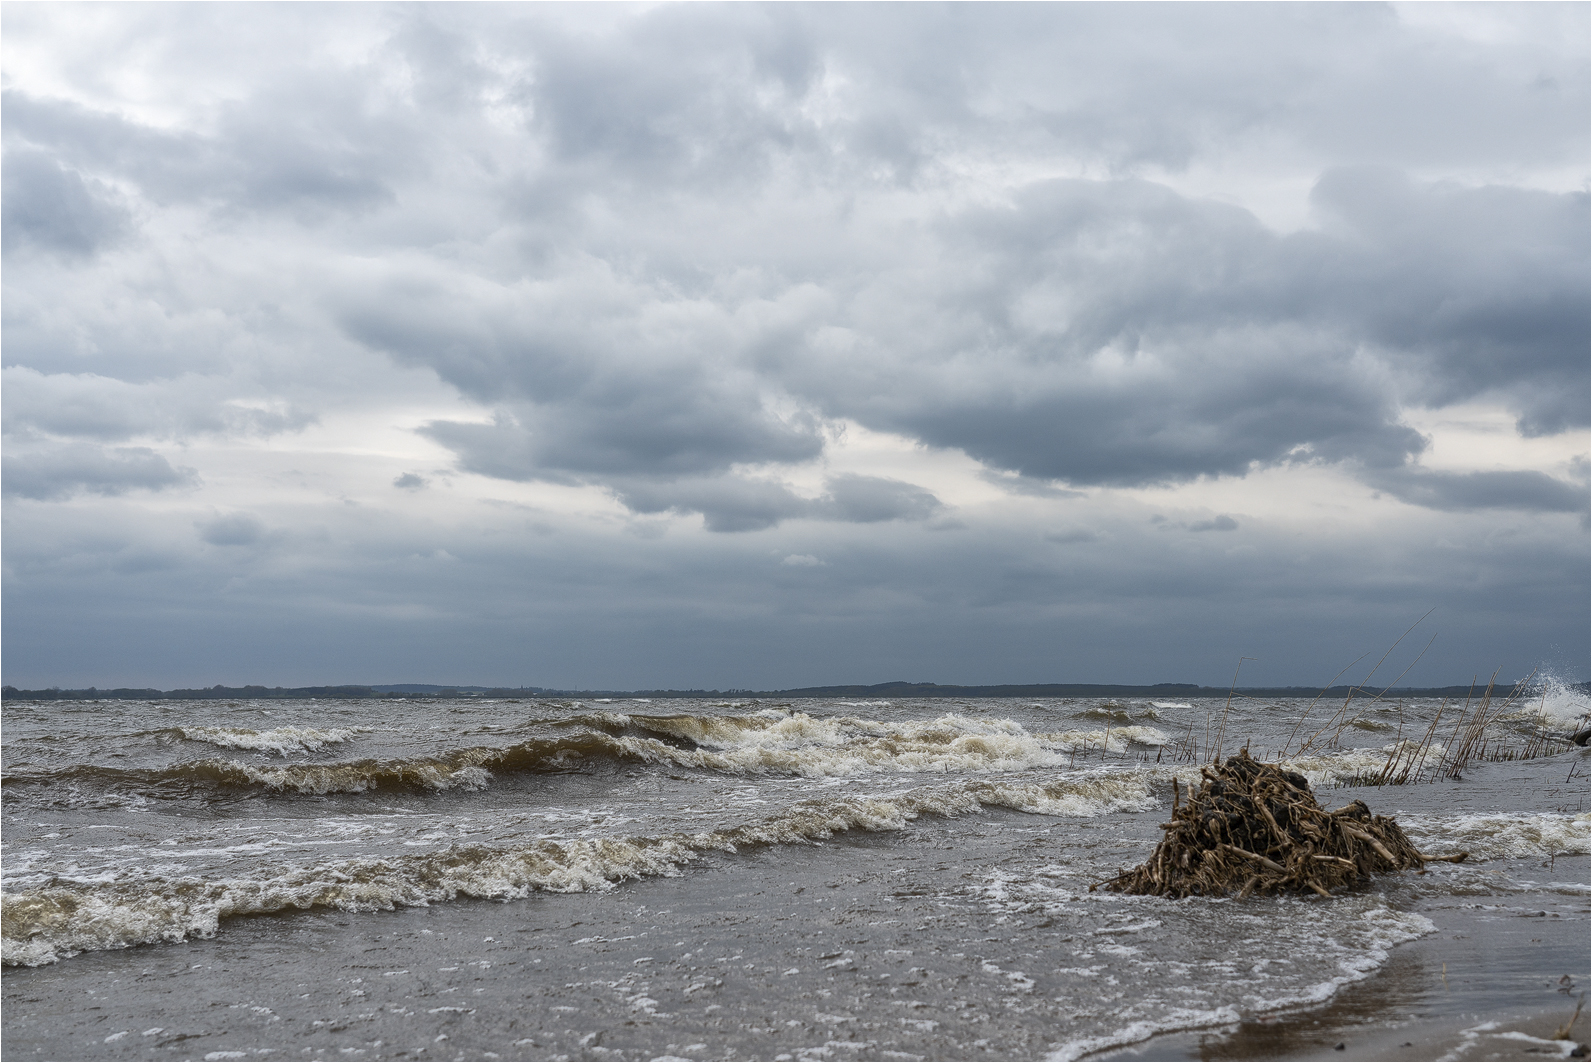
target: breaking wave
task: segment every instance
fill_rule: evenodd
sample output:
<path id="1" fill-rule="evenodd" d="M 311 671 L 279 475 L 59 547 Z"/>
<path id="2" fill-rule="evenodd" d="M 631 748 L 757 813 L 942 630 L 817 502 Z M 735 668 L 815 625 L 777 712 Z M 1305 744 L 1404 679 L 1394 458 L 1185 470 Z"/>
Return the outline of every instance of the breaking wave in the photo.
<path id="1" fill-rule="evenodd" d="M 1069 765 L 1075 752 L 1098 749 L 1123 754 L 1130 745 L 1159 746 L 1168 738 L 1154 727 L 1130 726 L 1035 735 L 1011 720 L 976 720 L 952 714 L 928 721 L 890 723 L 849 717 L 818 718 L 802 713 L 770 710 L 751 716 L 635 716 L 608 712 L 583 716 L 569 722 L 589 729 L 561 737 L 532 739 L 507 747 L 467 747 L 430 757 L 309 764 L 258 765 L 215 759 L 184 762 L 159 768 L 137 769 L 89 765 L 36 773 L 17 772 L 6 779 L 6 787 L 59 782 L 89 782 L 164 796 L 196 787 L 250 788 L 318 795 L 398 789 L 477 790 L 488 786 L 494 775 L 568 771 L 604 763 L 644 763 L 741 775 L 784 775 L 816 778 L 888 773 L 990 773 Z"/>
<path id="2" fill-rule="evenodd" d="M 1464 850 L 1477 859 L 1559 856 L 1592 853 L 1592 821 L 1587 813 L 1518 813 L 1469 814 L 1453 817 L 1405 814 L 1399 816 L 1399 823 L 1423 851 Z"/>
<path id="3" fill-rule="evenodd" d="M 226 748 L 271 752 L 284 756 L 291 752 L 320 752 L 330 745 L 346 742 L 360 734 L 369 732 L 369 728 L 349 728 L 319 729 L 290 726 L 262 731 L 243 728 L 204 727 L 193 726 L 175 728 L 179 735 L 185 740 L 205 743 Z"/>
<path id="4" fill-rule="evenodd" d="M 1147 719 L 1160 719 L 1160 714 L 1154 706 L 1132 708 L 1118 704 L 1111 703 L 1092 707 L 1068 714 L 1074 719 L 1096 720 L 1129 723 L 1134 720 Z"/>
<path id="5" fill-rule="evenodd" d="M 609 889 L 624 880 L 653 875 L 672 875 L 708 853 L 816 841 L 850 830 L 896 831 L 921 815 L 955 816 L 989 805 L 1048 815 L 1084 817 L 1156 807 L 1145 774 L 1116 772 L 1041 784 L 1010 785 L 983 781 L 915 789 L 897 795 L 803 801 L 776 815 L 733 828 L 693 834 L 538 842 L 514 847 L 459 845 L 426 853 L 345 860 L 329 864 L 282 869 L 270 878 L 199 879 L 152 876 L 135 880 L 77 882 L 58 877 L 49 886 L 7 893 L 0 901 L 0 945 L 7 965 L 40 965 L 81 952 L 214 935 L 224 918 L 297 909 L 375 910 L 448 901 L 457 897 L 522 898 L 535 891 L 576 892 Z"/>

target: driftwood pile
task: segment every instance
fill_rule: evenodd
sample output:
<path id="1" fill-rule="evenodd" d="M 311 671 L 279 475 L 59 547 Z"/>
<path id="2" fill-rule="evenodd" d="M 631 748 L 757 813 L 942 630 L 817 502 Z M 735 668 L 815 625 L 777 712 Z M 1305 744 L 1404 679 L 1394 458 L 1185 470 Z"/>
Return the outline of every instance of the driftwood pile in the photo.
<path id="1" fill-rule="evenodd" d="M 1367 880 L 1372 874 L 1421 868 L 1431 860 L 1459 862 L 1466 854 L 1433 858 L 1419 853 L 1392 817 L 1377 816 L 1359 799 L 1334 812 L 1321 809 L 1304 776 L 1253 760 L 1245 749 L 1222 764 L 1203 769 L 1200 790 L 1180 795 L 1175 781 L 1172 821 L 1163 824 L 1164 836 L 1147 862 L 1100 884 L 1112 892 L 1173 897 L 1314 892 L 1324 897 Z"/>

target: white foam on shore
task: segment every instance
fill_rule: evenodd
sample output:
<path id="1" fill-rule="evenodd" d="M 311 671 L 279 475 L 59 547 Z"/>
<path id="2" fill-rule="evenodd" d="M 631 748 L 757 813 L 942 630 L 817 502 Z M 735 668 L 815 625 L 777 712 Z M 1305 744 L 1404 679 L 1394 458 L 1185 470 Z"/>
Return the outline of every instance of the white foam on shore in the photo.
<path id="1" fill-rule="evenodd" d="M 1332 959 L 1338 974 L 1297 985 L 1275 984 L 1280 977 L 1269 972 L 1270 962 L 1243 969 L 1232 963 L 1209 963 L 1203 980 L 1212 987 L 1203 995 L 1229 998 L 1206 1009 L 1174 1006 L 1152 989 L 1122 1009 L 1121 1017 L 1131 1020 L 1108 1033 L 1077 1039 L 1054 1046 L 1046 1060 L 1071 1061 L 1112 1048 L 1126 1046 L 1162 1033 L 1235 1023 L 1246 1016 L 1323 1003 L 1347 985 L 1371 976 L 1387 962 L 1390 948 L 1433 932 L 1436 925 L 1420 914 L 1393 911 L 1372 897 L 1360 902 L 1350 898 L 1344 908 L 1365 903 L 1363 910 L 1345 912 L 1324 906 L 1300 907 L 1301 916 L 1273 932 L 1268 952 L 1286 956 L 1289 952 Z M 1166 977 L 1162 961 L 1129 959 L 1130 965 L 1143 967 L 1140 984 L 1148 988 L 1180 979 Z"/>

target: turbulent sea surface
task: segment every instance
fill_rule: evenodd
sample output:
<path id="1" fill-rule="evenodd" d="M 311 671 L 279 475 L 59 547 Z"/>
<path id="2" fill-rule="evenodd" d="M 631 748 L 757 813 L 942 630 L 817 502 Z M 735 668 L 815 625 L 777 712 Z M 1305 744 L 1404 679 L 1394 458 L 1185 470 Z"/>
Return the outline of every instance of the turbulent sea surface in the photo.
<path id="1" fill-rule="evenodd" d="M 1383 767 L 1394 745 L 1425 733 L 1439 702 L 1364 703 L 1334 744 L 1293 760 L 1328 808 L 1359 798 L 1398 820 L 1425 853 L 1470 852 L 1470 861 L 1382 879 L 1347 897 L 1163 900 L 1090 892 L 1090 885 L 1148 856 L 1171 805 L 1172 781 L 1198 782 L 1198 765 L 1176 758 L 1174 746 L 1219 729 L 1224 702 L 1156 703 L 1146 700 L 600 701 L 463 700 L 8 703 L 5 707 L 3 946 L 11 991 L 27 993 L 27 979 L 123 978 L 133 1001 L 138 979 L 216 974 L 182 984 L 232 995 L 145 1029 L 116 1010 L 55 1021 L 8 994 L 6 1034 L 12 1059 L 68 1050 L 79 1058 L 567 1058 L 1079 1058 L 1172 1030 L 1217 1025 L 1326 1001 L 1447 919 L 1542 918 L 1586 939 L 1588 825 L 1585 751 L 1475 766 L 1459 781 L 1381 788 L 1344 785 Z M 1243 703 L 1230 708 L 1224 742 L 1269 759 L 1284 744 L 1307 702 Z M 1531 707 L 1565 726 L 1586 707 L 1563 695 Z M 1529 712 L 1499 726 L 1521 743 L 1537 724 Z"/>

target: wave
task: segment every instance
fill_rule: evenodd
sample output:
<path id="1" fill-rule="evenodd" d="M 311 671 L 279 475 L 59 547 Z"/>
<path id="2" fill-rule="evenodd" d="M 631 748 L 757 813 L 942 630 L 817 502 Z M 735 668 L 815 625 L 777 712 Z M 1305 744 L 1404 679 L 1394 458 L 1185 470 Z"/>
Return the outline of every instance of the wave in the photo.
<path id="1" fill-rule="evenodd" d="M 1041 734 L 1036 737 L 1057 749 L 1068 752 L 1102 749 L 1108 753 L 1124 754 L 1131 745 L 1157 747 L 1166 745 L 1169 741 L 1168 736 L 1157 728 L 1140 725 L 1128 725 L 1095 730 L 1074 730 Z"/>
<path id="2" fill-rule="evenodd" d="M 1483 813 L 1452 816 L 1401 814 L 1398 822 L 1424 852 L 1464 850 L 1474 859 L 1497 859 L 1588 854 L 1592 849 L 1592 821 L 1587 813 Z"/>
<path id="3" fill-rule="evenodd" d="M 1356 729 L 1377 732 L 1395 731 L 1397 727 L 1396 723 L 1374 720 L 1364 716 L 1357 716 L 1348 721 L 1348 726 Z"/>
<path id="4" fill-rule="evenodd" d="M 1406 738 L 1379 748 L 1354 748 L 1324 753 L 1286 758 L 1281 762 L 1287 769 L 1303 774 L 1313 787 L 1330 787 L 1356 783 L 1368 777 L 1380 774 L 1394 757 L 1402 765 L 1410 757 L 1425 770 L 1439 764 L 1446 751 L 1446 745 L 1436 741 L 1428 742 L 1423 757 L 1420 742 Z"/>
<path id="5" fill-rule="evenodd" d="M 216 759 L 183 762 L 159 768 L 119 768 L 82 764 L 54 771 L 10 774 L 3 782 L 7 789 L 29 785 L 92 784 L 164 797 L 182 796 L 198 788 L 229 789 L 263 788 L 272 791 L 319 795 L 387 790 L 480 790 L 489 784 L 494 769 L 506 772 L 559 771 L 594 757 L 624 757 L 613 738 L 588 734 L 553 740 L 533 740 L 505 748 L 477 747 L 455 750 L 438 757 L 389 760 L 368 759 L 320 764 L 257 765 Z"/>
<path id="6" fill-rule="evenodd" d="M 1587 693 L 1577 689 L 1568 682 L 1556 676 L 1549 675 L 1543 678 L 1540 690 L 1533 696 L 1527 696 L 1524 700 L 1523 711 L 1540 718 L 1550 727 L 1567 730 L 1584 725 L 1592 706 L 1592 701 Z"/>
<path id="7" fill-rule="evenodd" d="M 321 752 L 326 746 L 346 742 L 360 734 L 370 732 L 370 728 L 345 728 L 319 729 L 290 726 L 261 731 L 244 728 L 185 726 L 174 729 L 183 740 L 205 743 L 226 748 L 272 752 L 285 756 L 290 752 Z"/>
<path id="8" fill-rule="evenodd" d="M 1107 704 L 1073 712 L 1068 716 L 1077 719 L 1113 721 L 1128 723 L 1137 719 L 1160 719 L 1160 713 L 1153 707 L 1134 709 L 1115 704 Z"/>
<path id="9" fill-rule="evenodd" d="M 1033 735 L 1021 725 L 1008 719 L 980 720 L 951 713 L 928 721 L 883 722 L 851 717 L 821 718 L 798 712 L 769 711 L 753 717 L 629 717 L 628 725 L 647 729 L 647 736 L 620 735 L 616 740 L 625 753 L 643 759 L 737 774 L 781 773 L 813 777 L 848 776 L 881 772 L 991 772 L 1062 766 L 1077 749 L 1104 747 L 1122 753 L 1130 743 L 1164 745 L 1167 737 L 1153 728 L 1139 726 Z M 695 749 L 656 741 L 668 737 L 690 740 Z"/>
<path id="10" fill-rule="evenodd" d="M 1083 817 L 1156 808 L 1147 773 L 1115 773 L 1073 778 L 1044 784 L 1007 784 L 983 781 L 914 789 L 896 795 L 803 801 L 775 816 L 732 828 L 693 834 L 538 842 L 516 847 L 457 845 L 430 853 L 363 858 L 281 870 L 269 878 L 216 880 L 164 877 L 106 882 L 75 882 L 58 877 L 49 884 L 0 896 L 0 956 L 7 965 L 40 965 L 82 952 L 214 935 L 224 918 L 300 909 L 378 910 L 448 901 L 460 897 L 520 899 L 536 891 L 579 892 L 610 889 L 624 880 L 654 875 L 673 875 L 709 853 L 817 841 L 851 830 L 897 831 L 921 815 L 953 816 L 991 805 L 1047 815 Z"/>
<path id="11" fill-rule="evenodd" d="M 1099 749 L 1121 754 L 1132 745 L 1159 746 L 1168 738 L 1153 727 L 1129 726 L 1034 735 L 1010 719 L 976 720 L 952 714 L 928 721 L 890 723 L 849 717 L 819 718 L 796 712 L 769 710 L 750 716 L 637 716 L 615 713 L 588 714 L 568 723 L 587 728 L 569 736 L 531 739 L 508 747 L 467 747 L 431 757 L 310 764 L 257 765 L 210 758 L 157 768 L 134 769 L 84 765 L 52 771 L 11 774 L 4 786 L 89 782 L 161 796 L 182 795 L 196 787 L 251 788 L 319 795 L 400 789 L 479 790 L 489 785 L 494 775 L 570 771 L 612 762 L 643 763 L 740 775 L 784 775 L 819 778 L 888 773 L 994 773 L 1070 765 L 1076 752 Z"/>

